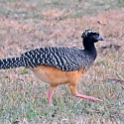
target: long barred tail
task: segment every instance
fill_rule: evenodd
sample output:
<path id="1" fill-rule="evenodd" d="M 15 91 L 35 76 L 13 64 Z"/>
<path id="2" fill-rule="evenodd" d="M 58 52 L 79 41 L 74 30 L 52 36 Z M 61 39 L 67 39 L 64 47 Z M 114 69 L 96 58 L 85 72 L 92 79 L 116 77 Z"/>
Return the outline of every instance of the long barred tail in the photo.
<path id="1" fill-rule="evenodd" d="M 13 68 L 17 68 L 23 66 L 24 66 L 22 61 L 21 57 L 16 57 L 18 58 L 8 58 L 0 59 L 0 69 L 6 69 Z"/>

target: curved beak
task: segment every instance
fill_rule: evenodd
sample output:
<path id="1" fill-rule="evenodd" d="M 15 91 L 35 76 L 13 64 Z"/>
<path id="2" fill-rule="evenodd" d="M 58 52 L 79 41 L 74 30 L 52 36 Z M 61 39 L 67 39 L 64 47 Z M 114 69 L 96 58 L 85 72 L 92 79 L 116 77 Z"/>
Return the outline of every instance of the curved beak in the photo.
<path id="1" fill-rule="evenodd" d="M 100 36 L 96 39 L 99 41 L 104 41 L 104 38 L 103 37 L 99 35 Z"/>

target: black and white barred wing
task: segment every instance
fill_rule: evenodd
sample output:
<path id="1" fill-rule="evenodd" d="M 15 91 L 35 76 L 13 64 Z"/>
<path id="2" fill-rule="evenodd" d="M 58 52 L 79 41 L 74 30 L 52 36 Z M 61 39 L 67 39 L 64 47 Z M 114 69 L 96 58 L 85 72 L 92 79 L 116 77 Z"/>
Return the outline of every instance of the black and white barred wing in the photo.
<path id="1" fill-rule="evenodd" d="M 76 70 L 81 68 L 83 64 L 84 64 L 82 60 L 84 60 L 82 59 L 86 57 L 84 56 L 83 58 L 82 53 L 84 51 L 72 48 L 71 49 L 67 48 L 55 48 L 49 47 L 51 48 L 43 48 L 32 50 L 23 54 L 22 54 L 21 58 L 23 62 L 23 66 L 31 67 L 34 68 L 38 66 L 39 65 L 46 65 L 55 67 L 60 69 L 64 71 L 71 71 Z"/>

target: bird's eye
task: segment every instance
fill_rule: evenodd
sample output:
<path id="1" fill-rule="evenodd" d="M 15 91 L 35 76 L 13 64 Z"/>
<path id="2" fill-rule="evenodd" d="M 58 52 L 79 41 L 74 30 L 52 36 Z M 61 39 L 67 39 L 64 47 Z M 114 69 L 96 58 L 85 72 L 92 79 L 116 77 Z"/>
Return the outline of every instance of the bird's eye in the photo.
<path id="1" fill-rule="evenodd" d="M 92 37 L 95 39 L 99 38 L 98 37 L 98 35 L 93 35 Z"/>

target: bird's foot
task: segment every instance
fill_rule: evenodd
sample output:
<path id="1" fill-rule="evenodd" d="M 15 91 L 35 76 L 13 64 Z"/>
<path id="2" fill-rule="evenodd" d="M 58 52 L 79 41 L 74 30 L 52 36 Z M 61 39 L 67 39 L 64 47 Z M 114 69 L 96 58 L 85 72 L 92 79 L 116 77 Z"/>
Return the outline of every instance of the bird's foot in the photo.
<path id="1" fill-rule="evenodd" d="M 99 99 L 91 96 L 87 96 L 82 94 L 77 94 L 76 97 L 82 98 L 94 101 L 96 101 L 94 102 L 103 101 Z"/>

